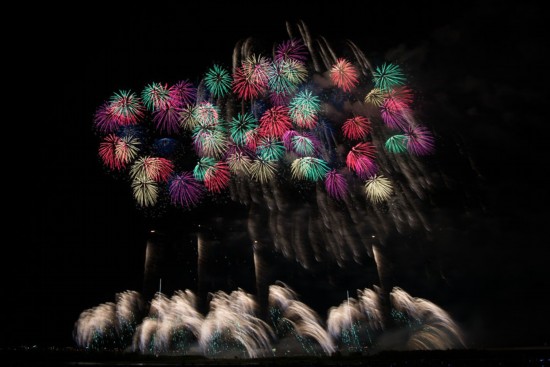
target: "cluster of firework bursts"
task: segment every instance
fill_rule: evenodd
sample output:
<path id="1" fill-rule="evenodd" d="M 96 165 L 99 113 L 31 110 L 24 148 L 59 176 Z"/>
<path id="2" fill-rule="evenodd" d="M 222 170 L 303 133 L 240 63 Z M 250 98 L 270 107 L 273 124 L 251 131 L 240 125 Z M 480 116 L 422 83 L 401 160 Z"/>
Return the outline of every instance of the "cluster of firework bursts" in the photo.
<path id="1" fill-rule="evenodd" d="M 107 169 L 128 173 L 135 199 L 141 207 L 154 206 L 163 192 L 168 194 L 173 205 L 185 208 L 196 206 L 206 193 L 219 194 L 228 188 L 232 179 L 244 179 L 264 183 L 279 179 L 319 183 L 335 201 L 346 197 L 350 180 L 361 180 L 367 200 L 376 203 L 387 201 L 393 193 L 392 177 L 376 159 L 381 148 L 388 154 L 422 156 L 434 152 L 434 139 L 428 129 L 417 122 L 412 116 L 413 93 L 406 85 L 406 78 L 398 64 L 384 63 L 373 69 L 340 57 L 322 74 L 308 62 L 310 54 L 301 39 L 292 38 L 275 47 L 272 57 L 256 54 L 246 55 L 229 70 L 220 65 L 213 65 L 196 86 L 187 79 L 171 85 L 154 82 L 148 85 L 139 93 L 121 89 L 99 108 L 95 115 L 95 126 L 102 137 L 99 146 L 99 155 Z M 330 111 L 352 101 L 364 104 L 363 113 L 347 112 L 335 115 Z M 375 131 L 385 143 L 376 145 L 372 139 Z"/>
<path id="2" fill-rule="evenodd" d="M 212 294 L 209 313 L 205 316 L 196 310 L 197 297 L 189 290 L 176 292 L 169 298 L 158 292 L 147 310 L 138 292 L 127 291 L 117 295 L 117 303 L 105 303 L 83 312 L 75 325 L 74 336 L 79 347 L 92 350 L 129 350 L 142 353 L 162 353 L 199 354 L 214 357 L 225 357 L 232 355 L 247 358 L 288 355 L 329 355 L 338 350 L 355 352 L 377 347 L 385 330 L 383 323 L 380 300 L 376 292 L 370 289 L 358 290 L 356 298 L 349 298 L 340 305 L 329 310 L 326 322 L 311 308 L 299 300 L 295 292 L 283 283 L 269 286 L 270 317 L 266 323 L 257 316 L 258 306 L 253 296 L 240 289 L 227 294 L 221 291 Z M 394 288 L 390 294 L 393 310 L 392 315 L 401 335 L 393 341 L 393 347 L 403 349 L 443 349 L 463 347 L 461 332 L 445 311 L 427 300 L 412 297 L 400 288 Z"/>

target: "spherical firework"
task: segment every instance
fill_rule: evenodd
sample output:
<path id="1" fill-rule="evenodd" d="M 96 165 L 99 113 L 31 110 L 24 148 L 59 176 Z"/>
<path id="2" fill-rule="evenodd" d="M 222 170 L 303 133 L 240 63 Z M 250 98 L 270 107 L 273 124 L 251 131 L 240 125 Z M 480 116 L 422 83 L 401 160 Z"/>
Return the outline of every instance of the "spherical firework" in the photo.
<path id="1" fill-rule="evenodd" d="M 217 125 L 219 121 L 219 116 L 220 112 L 218 107 L 209 102 L 203 102 L 194 107 L 193 113 L 193 117 L 198 123 L 200 125 L 204 127 L 213 126 Z"/>
<path id="2" fill-rule="evenodd" d="M 376 107 L 381 107 L 383 103 L 386 96 L 385 92 L 378 88 L 373 88 L 365 97 L 364 102 L 372 105 Z"/>
<path id="3" fill-rule="evenodd" d="M 179 116 L 179 120 L 178 120 L 180 127 L 186 130 L 191 131 L 199 124 L 199 122 L 195 116 L 197 113 L 196 111 L 197 107 L 195 106 L 188 106 L 188 107 L 181 109 Z"/>
<path id="4" fill-rule="evenodd" d="M 139 147 L 141 143 L 138 138 L 137 138 L 132 135 L 125 135 L 120 138 L 115 147 L 115 156 L 118 161 L 124 166 L 131 161 L 136 158 L 139 151 Z"/>
<path id="5" fill-rule="evenodd" d="M 313 128 L 317 122 L 317 114 L 320 109 L 320 99 L 316 96 L 314 96 L 310 90 L 305 89 L 297 94 L 292 100 L 289 106 L 289 115 L 296 125 L 300 128 Z"/>
<path id="6" fill-rule="evenodd" d="M 264 93 L 267 89 L 268 85 L 270 69 L 270 64 L 265 57 L 253 55 L 243 62 L 240 67 L 235 70 L 232 83 L 233 91 L 240 98 L 246 100 L 250 100 L 258 97 Z"/>
<path id="7" fill-rule="evenodd" d="M 193 137 L 193 141 L 197 154 L 202 157 L 206 156 L 216 158 L 220 158 L 225 152 L 228 144 L 226 136 L 223 130 L 217 129 L 206 129 L 199 126 L 194 130 Z"/>
<path id="8" fill-rule="evenodd" d="M 275 161 L 280 159 L 284 156 L 285 152 L 285 148 L 283 144 L 279 139 L 275 138 L 266 137 L 261 139 L 257 149 L 257 155 L 262 158 L 266 160 L 275 160 Z"/>
<path id="9" fill-rule="evenodd" d="M 257 157 L 252 163 L 250 167 L 250 172 L 251 178 L 262 183 L 266 183 L 274 179 L 275 175 L 277 171 L 277 165 L 276 161 L 271 161 L 264 159 L 261 157 Z"/>
<path id="10" fill-rule="evenodd" d="M 392 136 L 386 140 L 385 145 L 386 150 L 392 153 L 403 153 L 407 151 L 407 137 L 404 135 L 396 135 Z"/>
<path id="11" fill-rule="evenodd" d="M 132 182 L 132 188 L 135 200 L 139 203 L 138 204 L 144 207 L 150 206 L 154 206 L 156 203 L 158 195 L 158 187 L 155 181 L 150 179 L 145 176 L 135 176 Z"/>
<path id="12" fill-rule="evenodd" d="M 180 109 L 174 105 L 170 104 L 167 104 L 162 107 L 156 110 L 153 114 L 153 121 L 156 125 L 157 129 L 161 132 L 165 132 L 169 134 L 174 134 L 178 133 L 180 125 L 179 121 L 180 117 Z"/>
<path id="13" fill-rule="evenodd" d="M 346 160 L 346 164 L 348 168 L 356 173 L 360 178 L 364 179 L 375 174 L 377 169 L 374 162 L 375 152 L 375 148 L 372 144 L 368 142 L 356 144 L 348 153 Z"/>
<path id="14" fill-rule="evenodd" d="M 285 132 L 291 129 L 292 125 L 291 121 L 289 117 L 289 112 L 288 108 L 281 106 L 276 106 L 271 108 L 264 112 L 260 119 L 260 135 L 267 137 L 282 137 Z"/>
<path id="15" fill-rule="evenodd" d="M 116 148 L 121 139 L 114 134 L 110 134 L 105 137 L 99 146 L 99 155 L 105 165 L 112 170 L 124 168 L 124 164 L 117 158 L 116 153 Z"/>
<path id="16" fill-rule="evenodd" d="M 116 118 L 113 110 L 110 103 L 105 103 L 99 107 L 96 111 L 94 117 L 94 122 L 99 131 L 104 133 L 108 133 L 115 132 L 120 126 Z"/>
<path id="17" fill-rule="evenodd" d="M 145 87 L 142 92 L 141 96 L 144 104 L 146 108 L 152 112 L 162 108 L 167 107 L 170 103 L 170 92 L 167 84 L 156 83 L 154 82 Z"/>
<path id="18" fill-rule="evenodd" d="M 278 95 L 288 95 L 296 90 L 297 86 L 287 77 L 286 69 L 284 65 L 286 61 L 276 61 L 271 64 L 269 75 L 268 86 L 270 91 Z"/>
<path id="19" fill-rule="evenodd" d="M 395 87 L 399 86 L 404 85 L 406 79 L 399 66 L 391 63 L 385 63 L 381 66 L 377 67 L 375 71 L 373 71 L 373 76 L 375 87 L 381 90 L 386 92 L 390 90 Z"/>
<path id="20" fill-rule="evenodd" d="M 301 157 L 310 156 L 314 155 L 317 151 L 317 147 L 320 146 L 320 143 L 315 136 L 307 133 L 297 134 L 291 137 L 291 150 Z"/>
<path id="21" fill-rule="evenodd" d="M 302 179 L 313 181 L 317 181 L 323 179 L 330 169 L 327 163 L 323 160 L 319 158 L 309 157 L 303 157 L 297 159 L 292 162 L 291 167 L 291 173 L 293 178 L 301 180 Z"/>
<path id="22" fill-rule="evenodd" d="M 284 61 L 293 60 L 303 62 L 307 61 L 308 54 L 307 50 L 305 46 L 301 40 L 296 39 L 292 39 L 283 42 L 277 46 L 275 53 L 275 61 L 286 60 Z"/>
<path id="23" fill-rule="evenodd" d="M 178 82 L 169 88 L 169 103 L 181 109 L 193 104 L 195 102 L 197 94 L 197 90 L 192 83 L 186 80 Z"/>
<path id="24" fill-rule="evenodd" d="M 341 89 L 345 92 L 348 92 L 357 85 L 359 81 L 358 77 L 358 73 L 355 67 L 348 61 L 342 58 L 338 58 L 336 63 L 332 67 L 330 71 L 330 77 L 332 81 L 337 87 Z"/>
<path id="25" fill-rule="evenodd" d="M 396 109 L 394 103 L 388 103 L 385 101 L 380 109 L 382 118 L 384 122 L 389 128 L 403 130 L 407 127 L 408 123 L 406 116 L 409 112 L 408 109 Z"/>
<path id="26" fill-rule="evenodd" d="M 167 182 L 173 171 L 173 163 L 169 160 L 165 158 L 153 157 L 146 156 L 138 159 L 136 161 L 133 165 L 130 171 L 130 175 L 133 179 L 138 178 L 147 178 L 156 182 Z"/>
<path id="27" fill-rule="evenodd" d="M 190 208 L 197 205 L 201 200 L 203 193 L 203 188 L 190 172 L 183 172 L 180 174 L 175 176 L 170 182 L 169 191 L 172 204 L 186 208 Z"/>
<path id="28" fill-rule="evenodd" d="M 421 156 L 431 154 L 435 150 L 434 139 L 432 133 L 426 128 L 422 126 L 415 126 L 406 130 L 405 135 L 407 138 L 407 148 L 410 153 Z"/>
<path id="29" fill-rule="evenodd" d="M 224 97 L 230 91 L 232 79 L 228 71 L 224 68 L 220 66 L 215 64 L 209 69 L 204 78 L 205 84 L 209 91 L 213 96 L 215 98 Z"/>
<path id="30" fill-rule="evenodd" d="M 302 62 L 291 59 L 287 60 L 280 61 L 283 75 L 285 76 L 287 80 L 291 82 L 295 87 L 307 80 L 308 73 L 306 67 Z"/>
<path id="31" fill-rule="evenodd" d="M 329 195 L 333 198 L 339 200 L 343 199 L 347 193 L 348 187 L 347 182 L 344 176 L 333 169 L 328 172 L 325 177 L 325 187 Z"/>
<path id="32" fill-rule="evenodd" d="M 247 112 L 243 114 L 239 113 L 237 116 L 232 119 L 229 125 L 231 138 L 235 144 L 243 146 L 246 142 L 246 133 L 257 127 L 257 121 L 253 115 Z"/>
<path id="33" fill-rule="evenodd" d="M 384 104 L 385 104 L 387 108 L 390 108 L 397 111 L 402 111 L 410 108 L 413 101 L 413 95 L 411 90 L 404 86 L 396 87 L 389 90 L 385 96 Z"/>
<path id="34" fill-rule="evenodd" d="M 364 187 L 366 195 L 369 200 L 374 203 L 379 203 L 385 201 L 389 199 L 393 191 L 391 181 L 382 175 L 374 175 L 367 180 Z"/>
<path id="35" fill-rule="evenodd" d="M 218 193 L 229 186 L 230 174 L 229 168 L 226 162 L 220 161 L 222 162 L 218 162 L 213 166 L 209 167 L 206 171 L 204 177 L 204 183 L 208 191 L 215 193 Z"/>
<path id="36" fill-rule="evenodd" d="M 197 163 L 194 169 L 193 174 L 193 175 L 197 181 L 204 181 L 205 174 L 208 169 L 212 167 L 216 164 L 216 160 L 212 158 L 208 157 L 202 157 Z"/>
<path id="37" fill-rule="evenodd" d="M 361 116 L 355 116 L 345 121 L 342 127 L 342 131 L 344 135 L 347 139 L 354 140 L 358 140 L 363 139 L 370 133 L 371 129 L 371 123 L 368 118 Z"/>
<path id="38" fill-rule="evenodd" d="M 236 150 L 229 154 L 226 160 L 230 169 L 231 173 L 238 174 L 242 174 L 246 175 L 249 174 L 252 162 L 249 155 L 242 151 Z"/>
<path id="39" fill-rule="evenodd" d="M 109 102 L 113 115 L 119 125 L 129 125 L 137 123 L 144 115 L 144 109 L 139 98 L 133 92 L 125 90 L 121 90 L 112 96 Z"/>

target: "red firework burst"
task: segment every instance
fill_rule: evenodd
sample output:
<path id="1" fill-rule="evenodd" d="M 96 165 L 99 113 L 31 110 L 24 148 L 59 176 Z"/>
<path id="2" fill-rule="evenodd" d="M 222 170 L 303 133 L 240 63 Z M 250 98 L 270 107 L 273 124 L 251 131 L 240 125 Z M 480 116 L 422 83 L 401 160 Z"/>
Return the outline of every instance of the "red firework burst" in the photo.
<path id="1" fill-rule="evenodd" d="M 338 87 L 344 91 L 348 92 L 358 84 L 358 73 L 355 67 L 348 61 L 340 57 L 330 70 L 330 77 L 333 83 Z"/>
<path id="2" fill-rule="evenodd" d="M 260 135 L 267 137 L 282 137 L 284 134 L 286 132 L 292 128 L 292 124 L 291 120 L 289 116 L 289 111 L 287 107 L 281 106 L 276 106 L 269 109 L 264 113 L 260 119 Z"/>

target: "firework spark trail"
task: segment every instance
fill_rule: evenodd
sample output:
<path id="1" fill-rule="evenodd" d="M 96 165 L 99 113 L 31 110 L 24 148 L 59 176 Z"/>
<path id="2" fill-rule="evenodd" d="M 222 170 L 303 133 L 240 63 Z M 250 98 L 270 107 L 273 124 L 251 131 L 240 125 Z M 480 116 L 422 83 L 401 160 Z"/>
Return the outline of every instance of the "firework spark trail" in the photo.
<path id="1" fill-rule="evenodd" d="M 408 317 L 418 320 L 421 326 L 414 330 L 406 345 L 411 349 L 442 349 L 461 348 L 465 346 L 461 331 L 447 312 L 428 300 L 413 297 L 399 287 L 394 287 L 390 294 L 391 302 L 393 306 L 397 311 L 405 313 Z"/>
<path id="2" fill-rule="evenodd" d="M 235 341 L 245 348 L 248 357 L 255 358 L 267 355 L 271 348 L 271 340 L 274 339 L 274 335 L 270 327 L 263 321 L 255 316 L 257 306 L 251 295 L 241 290 L 237 290 L 228 295 L 221 291 L 215 293 L 210 303 L 210 310 L 203 323 L 202 322 L 199 344 L 205 355 L 211 354 L 212 344 L 220 337 Z"/>

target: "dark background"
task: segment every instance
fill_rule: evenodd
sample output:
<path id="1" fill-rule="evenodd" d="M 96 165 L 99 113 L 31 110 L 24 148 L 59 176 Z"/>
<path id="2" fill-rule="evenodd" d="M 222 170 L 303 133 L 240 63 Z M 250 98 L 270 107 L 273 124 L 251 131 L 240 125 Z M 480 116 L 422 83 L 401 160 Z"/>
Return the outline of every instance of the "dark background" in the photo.
<path id="1" fill-rule="evenodd" d="M 214 61 L 229 65 L 234 44 L 249 35 L 264 41 L 266 47 L 286 38 L 285 21 L 305 20 L 314 36 L 322 35 L 331 40 L 352 39 L 369 57 L 400 59 L 415 78 L 414 82 L 422 94 L 423 112 L 436 132 L 445 139 L 456 140 L 471 171 L 463 182 L 479 205 L 472 212 L 456 213 L 472 227 L 450 230 L 448 243 L 440 243 L 435 259 L 446 274 L 440 293 L 423 292 L 420 284 L 410 294 L 425 297 L 446 308 L 466 331 L 470 347 L 515 347 L 548 345 L 550 341 L 550 320 L 547 297 L 549 286 L 546 198 L 547 180 L 545 102 L 543 79 L 545 72 L 543 22 L 548 19 L 540 7 L 523 3 L 508 4 L 466 1 L 449 4 L 360 2 L 318 2 L 313 6 L 297 6 L 296 2 L 258 3 L 239 3 L 222 8 L 210 3 L 141 6 L 81 5 L 77 8 L 43 7 L 21 16 L 10 40 L 15 46 L 12 54 L 25 77 L 16 84 L 24 90 L 15 98 L 24 103 L 6 123 L 16 127 L 16 138 L 9 147 L 7 157 L 17 156 L 16 170 L 4 173 L 16 190 L 6 192 L 7 201 L 16 204 L 6 212 L 9 217 L 3 264 L 5 291 L 1 345 L 73 345 L 71 335 L 74 323 L 83 310 L 114 299 L 115 293 L 128 289 L 142 290 L 145 240 L 152 223 L 136 207 L 128 185 L 105 171 L 97 155 L 98 138 L 92 128 L 93 111 L 117 89 L 138 90 L 151 81 L 173 82 L 184 78 L 197 79 Z M 463 242 L 450 237 L 464 230 L 468 232 Z M 447 162 L 451 173 L 456 162 Z M 456 169 L 457 182 L 462 172 Z"/>

